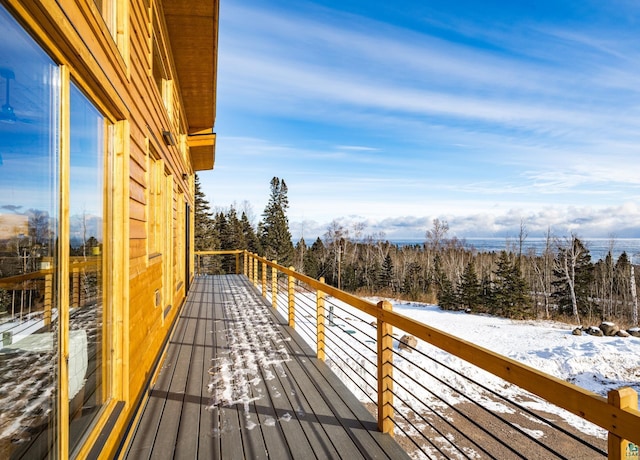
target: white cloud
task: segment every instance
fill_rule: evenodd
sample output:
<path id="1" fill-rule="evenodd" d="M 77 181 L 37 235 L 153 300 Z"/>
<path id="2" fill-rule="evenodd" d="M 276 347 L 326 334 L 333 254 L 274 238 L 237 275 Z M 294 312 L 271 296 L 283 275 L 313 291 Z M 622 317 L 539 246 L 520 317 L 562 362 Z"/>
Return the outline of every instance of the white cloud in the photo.
<path id="1" fill-rule="evenodd" d="M 556 237 L 568 236 L 572 231 L 583 237 L 600 237 L 613 236 L 619 238 L 640 238 L 640 206 L 635 203 L 626 203 L 620 206 L 603 208 L 549 207 L 534 212 L 514 209 L 510 209 L 500 214 L 492 214 L 484 212 L 459 215 L 448 213 L 419 216 L 403 216 L 391 218 L 372 219 L 365 216 L 335 217 L 347 229 L 357 222 L 365 222 L 364 234 L 372 234 L 382 232 L 389 240 L 410 239 L 423 239 L 426 231 L 430 229 L 434 218 L 446 221 L 450 226 L 449 236 L 456 236 L 460 238 L 483 237 L 517 237 L 522 221 L 526 226 L 529 237 L 543 237 L 549 228 Z M 304 234 L 307 241 L 325 233 L 331 221 L 322 222 L 308 219 L 303 221 L 292 220 L 291 229 L 295 239 L 299 238 L 301 229 L 304 228 Z"/>
<path id="2" fill-rule="evenodd" d="M 631 234 L 638 226 L 637 209 L 624 213 L 622 203 L 640 199 L 640 92 L 637 86 L 637 41 L 617 40 L 626 33 L 595 28 L 571 29 L 528 21 L 491 27 L 451 19 L 451 31 L 467 38 L 458 42 L 335 11 L 302 5 L 293 13 L 284 10 L 253 8 L 224 4 L 221 27 L 218 119 L 223 125 L 232 113 L 235 121 L 218 133 L 215 185 L 207 186 L 219 204 L 246 198 L 261 210 L 268 194 L 268 182 L 272 176 L 284 177 L 289 185 L 292 221 L 319 228 L 337 217 L 359 213 L 373 228 L 399 235 L 414 232 L 427 217 L 396 217 L 401 216 L 444 216 L 464 232 L 492 234 L 508 231 L 524 214 L 538 232 L 552 225 L 564 230 L 580 227 L 587 232 L 608 234 L 613 228 Z M 485 46 L 470 46 L 473 37 L 481 37 Z"/>

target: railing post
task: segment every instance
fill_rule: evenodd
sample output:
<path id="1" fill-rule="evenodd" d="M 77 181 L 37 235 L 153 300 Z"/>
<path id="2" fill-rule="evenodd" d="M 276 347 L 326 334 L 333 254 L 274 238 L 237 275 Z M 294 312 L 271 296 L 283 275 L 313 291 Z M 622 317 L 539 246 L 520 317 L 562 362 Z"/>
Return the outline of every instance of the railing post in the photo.
<path id="1" fill-rule="evenodd" d="M 638 447 L 632 443 L 615 435 L 610 432 L 608 435 L 608 460 L 630 460 L 639 458 L 639 454 Z M 624 409 L 629 408 L 638 409 L 638 393 L 631 388 L 625 387 L 615 390 L 611 390 L 608 394 L 608 403 L 618 408 Z"/>
<path id="2" fill-rule="evenodd" d="M 80 271 L 76 268 L 72 268 L 72 287 L 71 285 L 72 292 L 72 296 L 71 307 L 76 308 L 80 305 L 80 295 L 79 297 L 80 289 Z"/>
<path id="3" fill-rule="evenodd" d="M 262 284 L 262 298 L 266 298 L 267 293 L 266 291 L 267 281 L 267 265 L 266 261 L 262 261 L 262 274 L 261 278 Z"/>
<path id="4" fill-rule="evenodd" d="M 254 258 L 253 261 L 253 283 L 257 288 L 258 282 L 258 274 L 259 266 L 257 258 Z"/>
<path id="5" fill-rule="evenodd" d="M 277 303 L 278 281 L 278 271 L 275 265 L 278 262 L 275 260 L 273 260 L 274 266 L 272 266 L 272 299 L 271 297 L 272 303 L 272 308 L 277 309 Z"/>
<path id="6" fill-rule="evenodd" d="M 295 279 L 293 275 L 288 275 L 288 323 L 290 327 L 295 328 L 295 296 L 294 283 Z M 293 272 L 296 269 L 292 266 L 288 268 Z"/>
<path id="7" fill-rule="evenodd" d="M 317 336 L 316 340 L 317 344 L 317 358 L 322 361 L 325 361 L 325 314 L 325 295 L 323 291 L 319 290 L 318 289 L 316 301 L 317 305 Z M 322 276 L 319 281 L 324 284 L 326 279 Z"/>
<path id="8" fill-rule="evenodd" d="M 44 307 L 44 313 L 43 317 L 45 326 L 49 326 L 51 324 L 52 316 L 53 289 L 53 275 L 49 273 L 45 275 L 45 284 Z"/>
<path id="9" fill-rule="evenodd" d="M 245 276 L 249 277 L 248 255 L 248 254 L 249 253 L 245 250 L 243 254 L 243 271 Z"/>
<path id="10" fill-rule="evenodd" d="M 394 436 L 394 429 L 393 419 L 394 415 L 393 404 L 393 344 L 392 325 L 378 318 L 377 323 L 378 387 L 378 429 L 382 432 Z M 392 304 L 387 301 L 381 301 L 377 305 L 382 312 L 385 310 L 392 311 Z"/>
<path id="11" fill-rule="evenodd" d="M 240 253 L 237 252 L 235 255 L 236 270 L 235 271 L 236 274 L 240 274 Z"/>

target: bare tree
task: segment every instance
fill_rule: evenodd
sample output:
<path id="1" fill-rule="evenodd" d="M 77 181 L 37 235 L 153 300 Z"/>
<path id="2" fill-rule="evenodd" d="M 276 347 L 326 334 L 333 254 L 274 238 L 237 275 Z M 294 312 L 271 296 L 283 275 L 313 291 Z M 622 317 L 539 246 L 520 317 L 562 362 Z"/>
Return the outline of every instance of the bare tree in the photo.
<path id="1" fill-rule="evenodd" d="M 558 270 L 562 275 L 567 284 L 569 297 L 571 301 L 572 315 L 576 320 L 577 324 L 580 324 L 580 319 L 576 291 L 576 277 L 577 269 L 579 265 L 588 252 L 584 245 L 582 244 L 576 235 L 572 233 L 570 240 L 566 240 L 564 244 L 559 245 L 559 252 L 556 261 Z"/>
<path id="2" fill-rule="evenodd" d="M 522 268 L 522 263 L 523 249 L 526 239 L 528 236 L 528 232 L 526 226 L 525 220 L 521 217 L 518 238 L 518 263 L 521 270 Z"/>
<path id="3" fill-rule="evenodd" d="M 546 319 L 550 318 L 549 306 L 552 286 L 551 284 L 553 263 L 554 257 L 552 246 L 553 239 L 550 228 L 548 228 L 545 240 L 545 248 L 540 258 L 536 258 L 535 254 L 530 255 L 533 262 L 533 268 L 537 276 L 539 286 L 543 294 L 544 310 Z"/>
<path id="4" fill-rule="evenodd" d="M 433 226 L 431 230 L 427 230 L 426 235 L 427 242 L 430 247 L 435 251 L 439 251 L 442 247 L 449 229 L 449 225 L 445 220 L 441 221 L 437 218 L 432 220 Z"/>

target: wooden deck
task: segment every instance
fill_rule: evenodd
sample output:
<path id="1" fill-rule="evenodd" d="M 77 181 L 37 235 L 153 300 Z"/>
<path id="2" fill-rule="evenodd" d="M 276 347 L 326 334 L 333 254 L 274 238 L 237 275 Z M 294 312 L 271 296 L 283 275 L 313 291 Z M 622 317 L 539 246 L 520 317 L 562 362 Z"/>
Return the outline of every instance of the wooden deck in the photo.
<path id="1" fill-rule="evenodd" d="M 316 458 L 345 459 L 373 458 L 408 459 L 407 455 L 391 437 L 378 432 L 375 419 L 303 341 L 270 307 L 243 275 L 196 277 L 170 341 L 159 375 L 149 394 L 131 440 L 120 457 L 138 460 L 145 458 L 258 459 Z"/>

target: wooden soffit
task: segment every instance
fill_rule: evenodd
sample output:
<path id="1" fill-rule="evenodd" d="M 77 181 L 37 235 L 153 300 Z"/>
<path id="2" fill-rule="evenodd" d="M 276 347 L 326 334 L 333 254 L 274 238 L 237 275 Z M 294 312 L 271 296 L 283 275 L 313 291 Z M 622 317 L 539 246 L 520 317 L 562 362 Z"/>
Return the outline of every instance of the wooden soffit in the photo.
<path id="1" fill-rule="evenodd" d="M 182 98 L 187 121 L 189 134 L 212 130 L 215 123 L 217 71 L 219 0 L 162 0 L 162 5 Z"/>
<path id="2" fill-rule="evenodd" d="M 216 137 L 215 133 L 211 133 L 207 134 L 202 134 L 188 135 L 187 140 L 193 168 L 194 171 L 209 170 L 214 169 L 215 155 L 215 147 Z"/>

